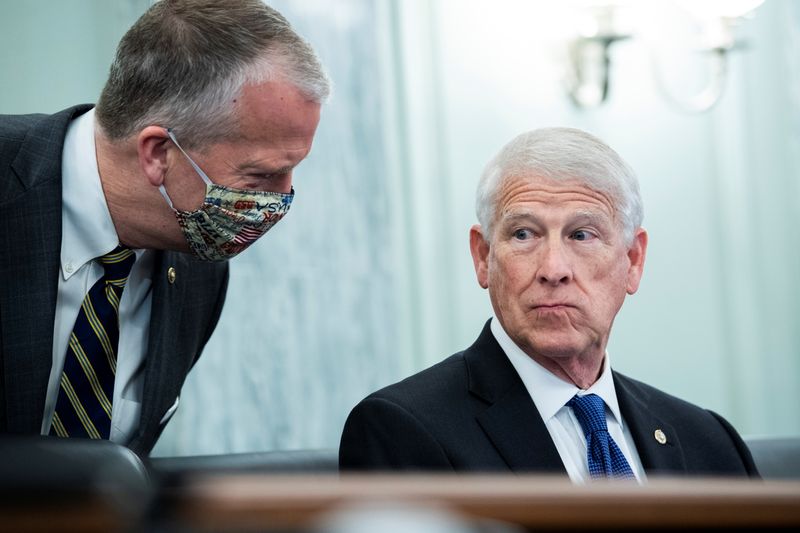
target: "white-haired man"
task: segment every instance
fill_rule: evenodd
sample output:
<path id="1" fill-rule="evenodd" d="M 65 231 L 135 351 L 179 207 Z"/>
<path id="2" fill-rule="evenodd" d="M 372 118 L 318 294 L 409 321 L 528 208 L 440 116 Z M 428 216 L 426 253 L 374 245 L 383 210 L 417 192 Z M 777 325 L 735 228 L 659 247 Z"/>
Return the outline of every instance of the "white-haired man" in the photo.
<path id="1" fill-rule="evenodd" d="M 750 453 L 737 432 L 719 416 L 613 371 L 606 348 L 614 319 L 626 296 L 637 291 L 643 270 L 648 240 L 642 225 L 643 212 L 636 177 L 614 150 L 592 135 L 571 128 L 548 128 L 522 134 L 506 145 L 485 169 L 477 190 L 477 213 L 480 224 L 470 229 L 470 246 L 479 285 L 489 291 L 494 314 L 472 346 L 409 378 L 370 395 L 355 407 L 346 421 L 340 448 L 341 469 L 378 469 L 541 472 L 566 474 L 576 483 L 607 476 L 643 480 L 649 475 L 757 475 Z"/>

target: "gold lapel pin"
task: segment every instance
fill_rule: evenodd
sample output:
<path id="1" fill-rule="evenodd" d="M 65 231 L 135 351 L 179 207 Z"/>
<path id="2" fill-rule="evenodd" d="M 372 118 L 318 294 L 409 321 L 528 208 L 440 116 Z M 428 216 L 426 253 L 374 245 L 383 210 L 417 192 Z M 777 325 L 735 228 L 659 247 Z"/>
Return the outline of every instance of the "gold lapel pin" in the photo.
<path id="1" fill-rule="evenodd" d="M 664 432 L 663 432 L 660 428 L 655 430 L 654 435 L 655 440 L 660 444 L 664 445 L 667 442 L 667 438 Z"/>
<path id="2" fill-rule="evenodd" d="M 169 283 L 170 284 L 174 284 L 177 276 L 176 271 L 174 267 L 170 266 L 167 271 L 167 279 Z"/>

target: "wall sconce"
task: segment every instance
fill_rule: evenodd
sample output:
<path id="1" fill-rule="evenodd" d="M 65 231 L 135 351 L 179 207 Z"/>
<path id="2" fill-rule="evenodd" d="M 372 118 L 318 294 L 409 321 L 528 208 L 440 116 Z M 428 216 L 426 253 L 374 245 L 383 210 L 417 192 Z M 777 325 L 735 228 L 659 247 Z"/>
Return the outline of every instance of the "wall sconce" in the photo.
<path id="1" fill-rule="evenodd" d="M 585 5 L 579 12 L 579 35 L 568 44 L 569 67 L 566 79 L 566 89 L 571 100 L 578 108 L 590 108 L 599 106 L 607 99 L 609 91 L 611 62 L 609 52 L 612 43 L 632 37 L 632 32 L 623 30 L 617 19 L 625 6 L 619 0 Z M 653 56 L 652 65 L 658 88 L 666 100 L 682 110 L 692 112 L 700 112 L 708 110 L 718 102 L 723 92 L 727 76 L 728 58 L 731 51 L 741 47 L 735 36 L 735 27 L 743 17 L 753 12 L 765 0 L 675 0 L 680 6 L 700 23 L 702 43 L 698 50 L 709 57 L 709 80 L 707 86 L 693 97 L 681 100 L 670 93 L 660 73 L 657 57 Z"/>
<path id="2" fill-rule="evenodd" d="M 577 13 L 579 20 L 579 35 L 568 44 L 568 55 L 569 67 L 565 81 L 569 97 L 576 106 L 582 108 L 596 107 L 607 99 L 609 90 L 610 68 L 610 60 L 609 49 L 613 43 L 630 38 L 630 34 L 617 29 L 618 4 L 613 3 L 584 6 L 582 11 Z"/>

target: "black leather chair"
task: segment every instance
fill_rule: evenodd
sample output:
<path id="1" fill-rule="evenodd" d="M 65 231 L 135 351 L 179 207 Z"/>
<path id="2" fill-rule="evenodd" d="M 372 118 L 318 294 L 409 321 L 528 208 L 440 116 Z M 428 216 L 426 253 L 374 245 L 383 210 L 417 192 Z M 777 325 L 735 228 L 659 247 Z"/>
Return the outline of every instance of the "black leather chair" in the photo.
<path id="1" fill-rule="evenodd" d="M 338 469 L 337 449 L 314 449 L 304 450 L 272 451 L 217 455 L 153 458 L 149 460 L 150 469 L 156 473 L 171 475 L 189 472 L 251 472 L 274 473 L 335 473 Z M 785 437 L 771 436 L 745 436 L 745 441 L 752 453 L 757 467 L 764 479 L 800 479 L 800 436 Z"/>
<path id="2" fill-rule="evenodd" d="M 148 462 L 151 471 L 163 475 L 174 475 L 189 472 L 209 473 L 218 472 L 297 473 L 335 474 L 338 470 L 338 451 L 334 449 L 306 449 L 302 450 L 271 451 L 197 456 L 169 457 L 151 457 Z"/>
<path id="3" fill-rule="evenodd" d="M 102 486 L 118 492 L 146 493 L 156 477 L 178 475 L 186 473 L 243 472 L 287 474 L 294 473 L 336 474 L 338 470 L 338 452 L 335 448 L 255 452 L 230 454 L 149 458 L 144 462 L 127 448 L 105 441 L 93 441 L 78 439 L 59 439 L 44 437 L 23 437 L 1 436 L 0 441 L 0 492 L 5 493 L 10 490 L 20 495 L 29 490 L 36 491 L 46 486 L 51 492 L 65 491 L 74 494 L 76 486 L 89 491 Z M 800 479 L 800 437 L 754 437 L 744 438 L 764 479 Z"/>
<path id="4" fill-rule="evenodd" d="M 336 473 L 338 468 L 337 450 L 332 449 L 274 451 L 200 456 L 151 458 L 149 462 L 151 470 L 164 474 L 179 474 L 183 472 L 224 472 L 301 473 Z M 744 438 L 752 454 L 763 479 L 800 479 L 800 436 L 795 437 L 753 436 Z"/>
<path id="5" fill-rule="evenodd" d="M 117 531 L 132 524 L 139 524 L 148 513 L 154 494 L 151 476 L 138 456 L 127 448 L 107 441 L 36 436 L 17 436 L 0 434 L 0 531 L 41 531 L 64 530 L 71 524 L 71 531 Z"/>
<path id="6" fill-rule="evenodd" d="M 763 437 L 754 436 L 745 437 L 745 441 L 751 452 L 759 472 L 764 479 L 800 479 L 800 437 Z"/>
<path id="7" fill-rule="evenodd" d="M 0 491 L 12 490 L 15 494 L 22 494 L 28 490 L 37 491 L 64 492 L 105 490 L 142 493 L 149 490 L 150 476 L 143 463 L 137 455 L 127 448 L 109 441 L 82 439 L 65 439 L 56 437 L 0 435 Z"/>

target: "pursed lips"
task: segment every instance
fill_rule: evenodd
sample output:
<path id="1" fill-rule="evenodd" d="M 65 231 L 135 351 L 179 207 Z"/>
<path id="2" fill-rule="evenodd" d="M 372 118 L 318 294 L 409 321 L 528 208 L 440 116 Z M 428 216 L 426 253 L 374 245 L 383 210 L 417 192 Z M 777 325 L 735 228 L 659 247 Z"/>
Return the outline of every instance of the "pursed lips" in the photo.
<path id="1" fill-rule="evenodd" d="M 562 310 L 570 308 L 576 308 L 576 306 L 570 303 L 564 302 L 545 302 L 533 305 L 533 309 L 538 310 L 544 311 L 553 310 Z"/>

